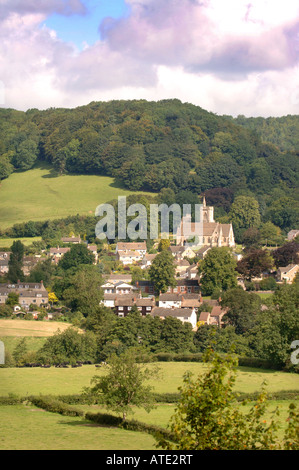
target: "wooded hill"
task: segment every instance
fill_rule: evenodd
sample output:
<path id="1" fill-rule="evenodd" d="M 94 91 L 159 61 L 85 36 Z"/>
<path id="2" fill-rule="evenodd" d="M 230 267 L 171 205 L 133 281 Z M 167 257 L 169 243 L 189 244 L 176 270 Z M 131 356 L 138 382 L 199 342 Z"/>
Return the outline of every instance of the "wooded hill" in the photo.
<path id="1" fill-rule="evenodd" d="M 67 172 L 79 174 L 100 174 L 119 178 L 128 189 L 159 192 L 164 188 L 171 188 L 175 194 L 187 191 L 198 195 L 204 192 L 210 197 L 210 203 L 221 206 L 225 213 L 235 197 L 241 194 L 255 197 L 259 203 L 261 211 L 269 211 L 274 203 L 293 211 L 298 199 L 297 185 L 299 146 L 299 116 L 288 116 L 284 118 L 253 118 L 221 116 L 208 112 L 197 106 L 174 99 L 151 102 L 145 100 L 98 102 L 72 109 L 53 108 L 43 111 L 32 109 L 24 112 L 8 109 L 0 109 L 0 179 L 8 177 L 11 172 L 31 169 L 39 159 L 50 163 L 57 175 Z M 283 229 L 291 227 L 298 220 L 298 215 L 287 223 L 272 221 Z"/>

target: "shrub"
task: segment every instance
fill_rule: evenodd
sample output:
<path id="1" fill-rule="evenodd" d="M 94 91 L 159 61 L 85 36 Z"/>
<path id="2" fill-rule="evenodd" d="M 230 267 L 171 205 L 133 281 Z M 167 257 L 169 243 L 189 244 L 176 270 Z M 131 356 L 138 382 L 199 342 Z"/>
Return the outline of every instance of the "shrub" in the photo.
<path id="1" fill-rule="evenodd" d="M 38 407 L 50 412 L 58 413 L 65 416 L 84 416 L 84 411 L 76 409 L 65 404 L 56 398 L 46 396 L 43 397 L 30 397 L 29 399 L 31 403 Z"/>

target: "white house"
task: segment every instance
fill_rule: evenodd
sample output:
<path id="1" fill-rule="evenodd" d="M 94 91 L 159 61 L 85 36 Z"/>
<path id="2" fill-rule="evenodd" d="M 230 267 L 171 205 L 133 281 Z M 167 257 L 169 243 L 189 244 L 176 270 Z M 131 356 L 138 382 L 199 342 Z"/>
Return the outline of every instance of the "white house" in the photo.
<path id="1" fill-rule="evenodd" d="M 138 290 L 136 287 L 123 281 L 118 281 L 114 283 L 110 281 L 107 282 L 101 286 L 104 292 L 104 294 L 129 294 L 133 292 Z"/>
<path id="2" fill-rule="evenodd" d="M 166 308 L 162 307 L 158 306 L 160 307 L 156 307 L 151 311 L 151 315 L 155 317 L 157 316 L 163 319 L 170 317 L 176 318 L 183 322 L 184 323 L 190 323 L 192 327 L 193 331 L 194 330 L 196 329 L 197 319 L 196 310 L 191 308 Z"/>

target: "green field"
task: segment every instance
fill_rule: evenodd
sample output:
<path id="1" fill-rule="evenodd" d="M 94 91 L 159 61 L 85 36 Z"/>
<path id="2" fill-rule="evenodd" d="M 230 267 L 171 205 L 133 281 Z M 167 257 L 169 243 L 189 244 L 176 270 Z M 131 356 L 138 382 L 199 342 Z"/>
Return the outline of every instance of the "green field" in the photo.
<path id="1" fill-rule="evenodd" d="M 28 246 L 32 245 L 33 242 L 41 241 L 43 239 L 40 237 L 33 237 L 29 238 L 0 238 L 0 248 L 9 249 L 12 245 L 14 241 L 21 241 L 22 244 L 24 244 L 24 246 Z"/>
<path id="2" fill-rule="evenodd" d="M 94 375 L 104 373 L 93 365 L 86 365 L 79 368 L 74 368 L 70 367 L 66 369 L 52 367 L 48 369 L 38 368 L 4 368 L 0 369 L 0 396 L 7 396 L 11 394 L 15 394 L 21 397 L 31 395 L 47 394 L 60 395 L 77 394 L 82 392 L 83 387 L 90 385 L 90 380 Z M 264 381 L 268 382 L 267 389 L 269 393 L 284 390 L 299 390 L 299 375 L 290 373 L 262 370 L 240 367 L 238 371 L 235 389 L 240 392 L 252 393 L 260 390 Z M 156 393 L 176 393 L 178 388 L 183 382 L 183 375 L 187 370 L 195 374 L 196 376 L 204 371 L 206 367 L 203 363 L 165 362 L 158 363 L 160 370 L 160 379 L 156 380 L 151 383 Z"/>
<path id="3" fill-rule="evenodd" d="M 105 369 L 90 365 L 86 365 L 76 368 L 38 368 L 0 368 L 0 397 L 16 397 L 24 399 L 22 403 L 15 405 L 0 405 L 0 450 L 133 450 L 155 450 L 155 440 L 150 434 L 129 431 L 109 426 L 99 426 L 83 417 L 68 417 L 46 411 L 35 406 L 26 399 L 32 395 L 73 395 L 82 393 L 84 388 L 90 386 L 91 379 L 96 375 L 105 373 Z M 268 410 L 265 416 L 267 422 L 272 416 L 272 412 L 279 406 L 280 438 L 286 425 L 290 400 L 271 400 L 271 393 L 290 390 L 299 390 L 299 375 L 286 372 L 238 367 L 235 390 L 239 392 L 251 393 L 260 391 L 263 383 L 266 382 L 269 395 Z M 11 353 L 20 339 L 25 336 L 28 342 L 28 349 L 35 350 L 41 347 L 47 336 L 54 334 L 58 328 L 62 329 L 70 325 L 57 322 L 14 320 L 1 319 L 0 324 L 0 338 L 4 343 L 7 350 Z M 184 373 L 189 370 L 196 376 L 205 372 L 208 365 L 192 362 L 160 362 L 146 365 L 152 367 L 158 365 L 160 369 L 159 378 L 149 382 L 157 393 L 178 393 L 178 387 L 182 385 Z M 175 410 L 175 404 L 159 403 L 149 414 L 142 409 L 135 409 L 133 418 L 149 424 L 166 428 Z M 75 405 L 75 408 L 94 413 L 105 410 L 97 406 Z M 248 413 L 250 405 L 240 408 Z"/>
<path id="4" fill-rule="evenodd" d="M 4 229 L 21 222 L 51 220 L 77 214 L 84 215 L 93 215 L 98 205 L 121 196 L 127 196 L 133 193 L 122 186 L 121 182 L 116 182 L 113 178 L 95 175 L 70 175 L 56 176 L 50 166 L 44 164 L 28 171 L 14 173 L 0 183 L 0 228 Z"/>
<path id="5" fill-rule="evenodd" d="M 0 406 L 0 450 L 154 450 L 155 441 L 153 437 L 149 434 L 101 426 L 97 426 L 90 422 L 80 417 L 69 417 L 45 411 L 29 404 L 9 406 Z"/>

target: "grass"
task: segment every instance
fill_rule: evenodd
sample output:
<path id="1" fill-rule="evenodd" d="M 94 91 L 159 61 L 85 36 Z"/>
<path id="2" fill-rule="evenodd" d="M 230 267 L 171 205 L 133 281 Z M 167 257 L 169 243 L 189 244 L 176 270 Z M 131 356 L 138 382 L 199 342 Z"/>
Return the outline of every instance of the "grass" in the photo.
<path id="1" fill-rule="evenodd" d="M 120 196 L 128 196 L 135 193 L 124 188 L 121 183 L 110 177 L 94 175 L 69 175 L 57 176 L 49 165 L 40 163 L 36 168 L 23 172 L 15 172 L 0 183 L 0 228 L 5 229 L 17 223 L 32 221 L 52 220 L 78 214 L 83 215 L 93 215 L 97 206 Z M 141 195 L 150 193 L 137 193 Z"/>
<path id="2" fill-rule="evenodd" d="M 112 428 L 98 426 L 80 417 L 67 417 L 42 410 L 31 405 L 22 404 L 14 406 L 0 406 L 0 449 L 3 450 L 146 450 L 153 450 L 155 442 L 154 438 L 148 434 Z"/>
<path id="3" fill-rule="evenodd" d="M 23 337 L 46 337 L 51 336 L 59 330 L 62 332 L 66 329 L 72 326 L 71 324 L 66 322 L 44 321 L 33 321 L 18 319 L 0 319 L 0 337 L 12 337 L 16 338 Z"/>
<path id="4" fill-rule="evenodd" d="M 48 369 L 38 368 L 4 368 L 0 369 L 0 396 L 7 396 L 11 394 L 15 394 L 21 397 L 30 395 L 43 394 L 63 395 L 64 394 L 77 394 L 82 392 L 83 387 L 90 385 L 91 378 L 95 375 L 104 373 L 93 365 L 84 365 L 83 367 L 77 368 L 70 368 L 63 369 L 52 367 Z M 268 384 L 267 391 L 272 392 L 283 390 L 299 390 L 299 375 L 290 373 L 259 370 L 241 367 L 239 367 L 235 389 L 240 392 L 250 393 L 260 391 L 263 383 L 266 380 Z M 157 363 L 160 367 L 160 379 L 149 383 L 154 387 L 155 392 L 160 393 L 176 393 L 178 388 L 183 382 L 183 374 L 188 370 L 197 375 L 206 370 L 206 366 L 201 363 L 164 363 Z"/>
<path id="5" fill-rule="evenodd" d="M 21 243 L 27 247 L 31 245 L 31 244 L 36 241 L 40 241 L 43 239 L 40 237 L 32 237 L 30 238 L 0 238 L 0 248 L 9 249 L 12 245 L 14 241 L 21 241 Z"/>

